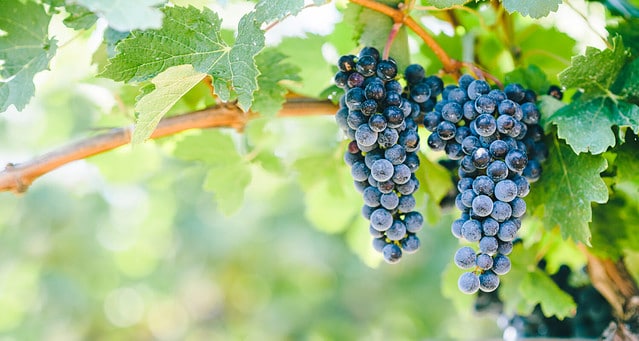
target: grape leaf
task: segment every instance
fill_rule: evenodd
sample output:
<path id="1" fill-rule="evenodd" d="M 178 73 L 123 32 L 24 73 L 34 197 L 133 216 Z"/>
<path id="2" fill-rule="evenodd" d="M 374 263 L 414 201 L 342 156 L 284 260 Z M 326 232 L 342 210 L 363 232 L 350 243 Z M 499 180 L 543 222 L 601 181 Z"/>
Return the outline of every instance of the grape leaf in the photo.
<path id="1" fill-rule="evenodd" d="M 631 100 L 635 100 L 635 104 L 639 97 L 639 57 L 633 61 L 625 66 L 613 87 L 613 92 Z"/>
<path id="2" fill-rule="evenodd" d="M 629 48 L 633 56 L 639 56 L 639 30 L 637 30 L 639 23 L 639 18 L 634 18 L 624 21 L 620 22 L 617 27 L 611 27 L 607 28 L 611 36 L 620 35 L 623 39 L 624 45 Z"/>
<path id="3" fill-rule="evenodd" d="M 558 5 L 562 3 L 562 0 L 502 0 L 504 8 L 510 13 L 518 12 L 525 16 L 529 16 L 533 18 L 540 18 L 545 16 L 552 12 L 557 11 Z"/>
<path id="4" fill-rule="evenodd" d="M 389 32 L 392 30 L 393 20 L 385 15 L 370 9 L 357 5 L 351 3 L 347 8 L 347 20 L 354 22 L 353 38 L 358 41 L 361 46 L 373 46 L 382 51 L 388 39 Z M 396 36 L 393 44 L 390 50 L 389 55 L 397 62 L 399 70 L 403 70 L 410 62 L 410 55 L 408 47 L 408 36 L 405 27 L 402 26 Z M 380 2 L 382 2 L 392 7 L 396 7 L 400 1 L 390 0 Z"/>
<path id="5" fill-rule="evenodd" d="M 546 317 L 555 316 L 559 319 L 574 315 L 576 311 L 576 304 L 571 296 L 559 288 L 547 274 L 539 270 L 528 273 L 520 285 L 519 290 L 522 296 L 529 302 L 539 302 L 541 306 L 542 311 Z"/>
<path id="6" fill-rule="evenodd" d="M 131 141 L 134 145 L 144 142 L 152 133 L 161 119 L 175 104 L 181 97 L 201 81 L 206 75 L 195 71 L 191 65 L 182 65 L 169 68 L 160 74 L 151 81 L 156 86 L 152 91 L 139 99 L 134 107 L 139 114 Z"/>
<path id="7" fill-rule="evenodd" d="M 559 225 L 563 238 L 571 238 L 575 241 L 590 245 L 590 231 L 588 225 L 592 218 L 591 202 L 604 203 L 608 200 L 608 190 L 606 185 L 599 175 L 607 166 L 607 162 L 602 156 L 586 154 L 575 154 L 569 146 L 556 139 L 549 141 L 549 156 L 544 166 L 541 179 L 532 186 L 531 191 L 526 200 L 529 205 L 529 209 L 541 214 L 547 228 L 552 229 Z"/>
<path id="8" fill-rule="evenodd" d="M 110 0 L 76 0 L 76 3 L 84 6 L 93 12 L 105 18 L 108 22 L 110 27 L 118 31 L 130 31 L 137 29 L 159 28 L 162 24 L 163 13 L 157 7 L 164 4 L 166 0 L 150 0 L 124 1 L 120 0 L 116 1 Z"/>
<path id="9" fill-rule="evenodd" d="M 222 213 L 229 215 L 235 212 L 240 208 L 244 198 L 244 191 L 251 181 L 251 171 L 249 165 L 237 151 L 231 137 L 218 130 L 203 131 L 197 135 L 191 135 L 178 142 L 174 151 L 174 155 L 179 158 L 192 161 L 201 161 L 208 169 L 203 188 L 214 193 L 218 207 Z"/>
<path id="10" fill-rule="evenodd" d="M 557 125 L 558 136 L 566 140 L 576 153 L 587 152 L 594 154 L 600 154 L 610 147 L 614 146 L 616 142 L 612 126 L 629 127 L 636 132 L 639 132 L 639 107 L 630 103 L 619 101 L 615 103 L 612 99 L 603 97 L 587 100 L 582 97 L 554 113 L 548 120 Z"/>
<path id="11" fill-rule="evenodd" d="M 259 91 L 255 92 L 252 107 L 252 111 L 257 112 L 263 115 L 274 115 L 282 108 L 287 90 L 282 84 L 283 81 L 299 81 L 300 77 L 297 75 L 299 68 L 285 61 L 286 56 L 273 49 L 266 49 L 256 56 L 255 60 L 261 73 L 257 79 Z"/>
<path id="12" fill-rule="evenodd" d="M 56 51 L 56 40 L 48 38 L 48 27 L 51 16 L 47 14 L 42 6 L 32 2 L 0 1 L 0 30 L 5 32 L 0 37 L 0 66 L 0 113 L 6 111 L 12 103 L 18 110 L 22 110 L 35 93 L 35 86 L 33 80 L 34 75 L 48 68 L 49 63 Z"/>
<path id="13" fill-rule="evenodd" d="M 558 75 L 560 81 L 563 86 L 569 88 L 579 88 L 584 90 L 588 94 L 605 94 L 616 79 L 619 73 L 624 66 L 628 56 L 621 38 L 616 37 L 612 39 L 612 49 L 599 50 L 593 47 L 587 47 L 585 54 L 573 57 L 571 62 L 571 66 L 567 68 Z"/>
<path id="14" fill-rule="evenodd" d="M 221 20 L 215 12 L 205 8 L 202 12 L 194 8 L 171 7 L 164 9 L 165 16 L 162 28 L 158 30 L 135 31 L 117 45 L 118 54 L 110 60 L 102 75 L 117 81 L 142 81 L 153 77 L 172 66 L 187 64 L 191 64 L 196 71 L 212 75 L 216 92 L 224 102 L 230 99 L 231 89 L 237 93 L 239 106 L 246 110 L 251 106 L 253 92 L 257 89 L 258 71 L 253 58 L 264 47 L 264 37 L 253 12 L 242 17 L 238 25 L 237 37 L 234 45 L 230 46 L 221 38 Z"/>
<path id="15" fill-rule="evenodd" d="M 78 5 L 70 4 L 65 7 L 65 11 L 70 14 L 62 21 L 66 26 L 72 28 L 76 30 L 87 29 L 91 28 L 95 23 L 98 18 L 97 15 L 85 7 Z"/>
<path id="16" fill-rule="evenodd" d="M 448 8 L 459 5 L 463 5 L 471 0 L 428 0 L 428 3 L 438 8 Z"/>
<path id="17" fill-rule="evenodd" d="M 622 182 L 639 183 L 639 142 L 636 136 L 631 136 L 631 134 L 626 134 L 625 143 L 617 149 L 617 157 L 615 163 L 617 170 L 617 174 L 618 182 Z"/>
<path id="18" fill-rule="evenodd" d="M 530 65 L 526 68 L 518 68 L 506 74 L 505 75 L 505 84 L 512 83 L 518 83 L 526 88 L 534 91 L 538 94 L 543 94 L 547 93 L 550 86 L 550 83 L 547 78 L 545 73 L 540 68 L 535 65 Z"/>
<path id="19" fill-rule="evenodd" d="M 636 248 L 637 244 L 636 222 L 639 217 L 636 202 L 629 199 L 621 191 L 616 191 L 605 205 L 594 205 L 593 210 L 593 220 L 591 224 L 592 238 L 592 247 L 589 251 L 603 258 L 609 258 L 616 260 L 622 257 L 626 248 L 631 249 Z"/>

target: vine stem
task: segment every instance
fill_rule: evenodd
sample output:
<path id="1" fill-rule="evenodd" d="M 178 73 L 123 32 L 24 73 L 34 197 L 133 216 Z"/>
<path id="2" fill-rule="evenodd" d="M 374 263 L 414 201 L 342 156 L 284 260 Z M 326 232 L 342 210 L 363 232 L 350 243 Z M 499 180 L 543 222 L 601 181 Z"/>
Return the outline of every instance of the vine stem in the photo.
<path id="1" fill-rule="evenodd" d="M 389 58 L 391 46 L 403 24 L 404 23 L 398 22 L 400 23 L 394 23 L 390 32 L 386 43 L 384 47 L 382 58 L 385 60 Z"/>
<path id="2" fill-rule="evenodd" d="M 349 0 L 350 2 L 370 9 L 386 15 L 392 19 L 396 23 L 401 23 L 407 26 L 414 32 L 427 44 L 442 63 L 443 67 L 446 72 L 458 76 L 461 65 L 458 61 L 453 60 L 426 30 L 409 15 L 401 10 L 393 8 L 384 4 L 371 0 Z"/>
<path id="3" fill-rule="evenodd" d="M 125 145 L 130 143 L 133 125 L 125 127 L 115 128 L 95 136 L 84 138 L 52 150 L 23 163 L 10 163 L 0 173 L 0 192 L 9 191 L 16 193 L 24 193 L 34 181 L 43 175 L 59 167 L 71 162 L 87 158 Z M 165 118 L 160 122 L 150 138 L 155 139 L 173 135 L 191 129 L 222 128 L 233 128 L 241 131 L 249 121 L 260 115 L 253 113 L 245 113 L 235 105 L 224 104 L 189 113 Z M 288 100 L 278 114 L 277 117 L 292 117 L 318 115 L 334 115 L 337 108 L 331 101 L 297 97 Z"/>

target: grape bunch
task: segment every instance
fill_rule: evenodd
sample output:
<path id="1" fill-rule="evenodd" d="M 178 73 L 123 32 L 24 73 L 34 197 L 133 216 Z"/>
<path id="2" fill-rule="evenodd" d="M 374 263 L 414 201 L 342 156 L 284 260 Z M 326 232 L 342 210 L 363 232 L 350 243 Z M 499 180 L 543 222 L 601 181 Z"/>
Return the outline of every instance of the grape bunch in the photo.
<path id="1" fill-rule="evenodd" d="M 478 244 L 478 251 L 469 246 L 461 247 L 454 256 L 454 263 L 462 269 L 470 271 L 461 275 L 458 281 L 459 290 L 469 294 L 479 291 L 490 292 L 497 288 L 500 281 L 498 276 L 508 273 L 512 265 L 508 256 L 512 250 L 512 242 L 521 226 L 521 218 L 526 211 L 526 204 L 523 198 L 530 192 L 529 182 L 538 180 L 541 173 L 541 162 L 547 157 L 547 149 L 542 140 L 543 131 L 539 124 L 540 112 L 535 104 L 536 94 L 515 83 L 506 85 L 504 90 L 492 89 L 486 81 L 463 75 L 457 85 L 447 85 L 442 92 L 442 100 L 436 103 L 433 109 L 424 115 L 423 124 L 431 132 L 426 143 L 435 151 L 444 151 L 449 159 L 458 161 L 458 170 L 457 195 L 454 203 L 462 212 L 461 217 L 453 222 L 451 229 L 455 237 Z"/>
<path id="2" fill-rule="evenodd" d="M 351 141 L 344 156 L 345 163 L 350 166 L 355 186 L 362 194 L 364 203 L 361 214 L 370 221 L 369 230 L 373 238 L 373 247 L 382 254 L 387 263 L 397 263 L 401 258 L 403 253 L 415 253 L 421 245 L 416 233 L 422 229 L 424 219 L 420 213 L 414 210 L 416 203 L 413 193 L 419 188 L 419 182 L 414 173 L 421 163 L 416 152 L 420 149 L 420 139 L 416 120 L 420 114 L 420 103 L 424 103 L 432 96 L 438 96 L 437 88 L 425 88 L 419 91 L 419 95 L 411 96 L 397 79 L 398 67 L 393 59 L 381 59 L 378 50 L 372 47 L 365 47 L 360 51 L 359 56 L 347 55 L 340 57 L 338 61 L 339 70 L 334 78 L 336 85 L 344 89 L 345 93 L 340 100 L 340 108 L 335 115 L 338 125 Z M 438 88 L 440 93 L 443 85 Z"/>

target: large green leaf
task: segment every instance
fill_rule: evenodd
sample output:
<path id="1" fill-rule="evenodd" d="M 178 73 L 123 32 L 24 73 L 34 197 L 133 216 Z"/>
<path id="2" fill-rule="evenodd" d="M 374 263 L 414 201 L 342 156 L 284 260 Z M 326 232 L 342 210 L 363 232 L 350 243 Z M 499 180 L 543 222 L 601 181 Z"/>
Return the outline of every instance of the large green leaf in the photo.
<path id="1" fill-rule="evenodd" d="M 34 75 L 48 68 L 49 63 L 56 51 L 56 41 L 48 38 L 48 26 L 51 17 L 47 14 L 42 6 L 32 2 L 23 3 L 18 1 L 0 1 L 0 31 L 4 31 L 4 34 L 0 34 L 0 71 L 0 112 L 5 112 L 12 103 L 19 110 L 23 109 L 35 93 L 35 87 L 33 80 Z"/>
<path id="2" fill-rule="evenodd" d="M 616 142 L 615 136 L 612 130 L 613 126 L 628 127 L 639 133 L 639 106 L 622 101 L 616 102 L 609 98 L 600 97 L 589 100 L 580 98 L 555 112 L 548 120 L 557 125 L 558 136 L 566 140 L 576 153 L 587 152 L 594 154 L 600 154 L 610 147 L 614 146 Z"/>
<path id="3" fill-rule="evenodd" d="M 216 13 L 208 9 L 201 11 L 194 8 L 171 7 L 164 9 L 165 18 L 161 29 L 156 30 L 134 31 L 130 36 L 119 43 L 117 47 L 118 54 L 110 60 L 102 76 L 119 81 L 142 81 L 153 77 L 172 66 L 191 64 L 196 71 L 213 75 L 215 90 L 222 100 L 230 100 L 232 91 L 237 93 L 239 105 L 246 111 L 251 104 L 253 92 L 257 89 L 257 78 L 259 74 L 253 58 L 264 47 L 264 36 L 253 11 L 240 19 L 235 44 L 231 46 L 221 38 L 221 20 Z"/>
<path id="4" fill-rule="evenodd" d="M 539 270 L 528 273 L 520 285 L 519 289 L 521 294 L 528 302 L 539 302 L 543 313 L 546 317 L 555 316 L 559 319 L 574 315 L 576 311 L 576 304 L 571 296 L 559 288 L 547 274 Z"/>
<path id="5" fill-rule="evenodd" d="M 587 154 L 575 154 L 571 148 L 557 139 L 553 139 L 549 146 L 549 157 L 544 166 L 541 179 L 532 186 L 530 195 L 525 199 L 529 204 L 529 208 L 542 215 L 546 228 L 551 229 L 560 226 L 562 238 L 571 238 L 577 242 L 582 242 L 589 245 L 591 235 L 588 224 L 592 220 L 591 202 L 604 203 L 608 200 L 608 190 L 606 185 L 599 175 L 608 166 L 604 157 Z"/>
<path id="6" fill-rule="evenodd" d="M 257 79 L 259 91 L 255 92 L 252 107 L 252 111 L 265 115 L 275 115 L 282 107 L 285 100 L 285 96 L 288 90 L 284 87 L 282 83 L 288 81 L 299 81 L 300 77 L 298 76 L 299 68 L 289 63 L 286 56 L 273 49 L 266 49 L 255 57 L 256 63 L 261 73 Z"/>
<path id="7" fill-rule="evenodd" d="M 118 31 L 129 31 L 137 29 L 159 28 L 162 24 L 163 13 L 157 8 L 166 2 L 166 0 L 138 0 L 134 1 L 108 0 L 75 0 L 75 2 L 104 17 L 108 22 L 110 27 Z"/>
<path id="8" fill-rule="evenodd" d="M 547 93 L 550 84 L 545 73 L 538 67 L 534 65 L 530 65 L 526 68 L 518 68 L 506 74 L 504 80 L 506 84 L 511 83 L 518 83 L 528 89 L 530 89 L 541 95 Z"/>
<path id="9" fill-rule="evenodd" d="M 559 74 L 559 78 L 563 86 L 570 88 L 576 88 L 583 89 L 588 94 L 607 94 L 608 90 L 617 78 L 618 74 L 624 66 L 628 57 L 622 39 L 617 37 L 612 40 L 613 45 L 611 49 L 598 50 L 592 47 L 587 48 L 585 54 L 573 57 L 570 66 Z"/>
<path id="10" fill-rule="evenodd" d="M 562 0 L 503 0 L 503 5 L 506 10 L 511 13 L 514 12 L 518 12 L 525 16 L 529 16 L 533 18 L 540 18 L 545 16 L 552 12 L 557 11 L 558 7 L 562 2 Z"/>
<path id="11" fill-rule="evenodd" d="M 167 69 L 152 80 L 152 82 L 155 86 L 154 90 L 139 99 L 135 107 L 136 111 L 139 115 L 135 127 L 132 138 L 132 144 L 138 144 L 144 142 L 152 133 L 161 119 L 175 104 L 179 99 L 201 81 L 206 75 L 195 71 L 191 65 L 181 65 Z"/>
<path id="12" fill-rule="evenodd" d="M 214 193 L 217 201 L 219 210 L 223 213 L 228 215 L 238 211 L 243 201 L 245 188 L 250 184 L 252 175 L 249 165 L 237 151 L 231 136 L 217 130 L 203 132 L 197 135 L 191 135 L 186 137 L 177 144 L 174 153 L 176 157 L 187 160 L 201 161 L 208 169 L 203 188 Z"/>

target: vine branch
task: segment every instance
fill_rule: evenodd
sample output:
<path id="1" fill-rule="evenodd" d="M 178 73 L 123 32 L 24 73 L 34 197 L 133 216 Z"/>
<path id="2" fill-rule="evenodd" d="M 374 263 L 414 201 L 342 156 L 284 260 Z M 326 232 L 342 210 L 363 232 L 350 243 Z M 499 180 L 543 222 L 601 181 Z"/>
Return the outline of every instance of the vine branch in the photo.
<path id="1" fill-rule="evenodd" d="M 16 193 L 24 193 L 34 181 L 43 175 L 55 169 L 68 163 L 102 153 L 130 143 L 133 125 L 125 127 L 115 128 L 95 136 L 84 138 L 52 150 L 23 163 L 9 163 L 0 173 L 0 191 L 10 191 Z M 221 128 L 225 127 L 242 130 L 249 120 L 259 115 L 254 113 L 245 113 L 235 105 L 223 104 L 209 108 L 185 114 L 164 118 L 160 122 L 150 138 L 155 139 L 172 135 L 191 129 Z M 318 115 L 333 115 L 337 108 L 329 101 L 299 97 L 290 99 L 285 103 L 277 117 L 288 117 Z"/>

